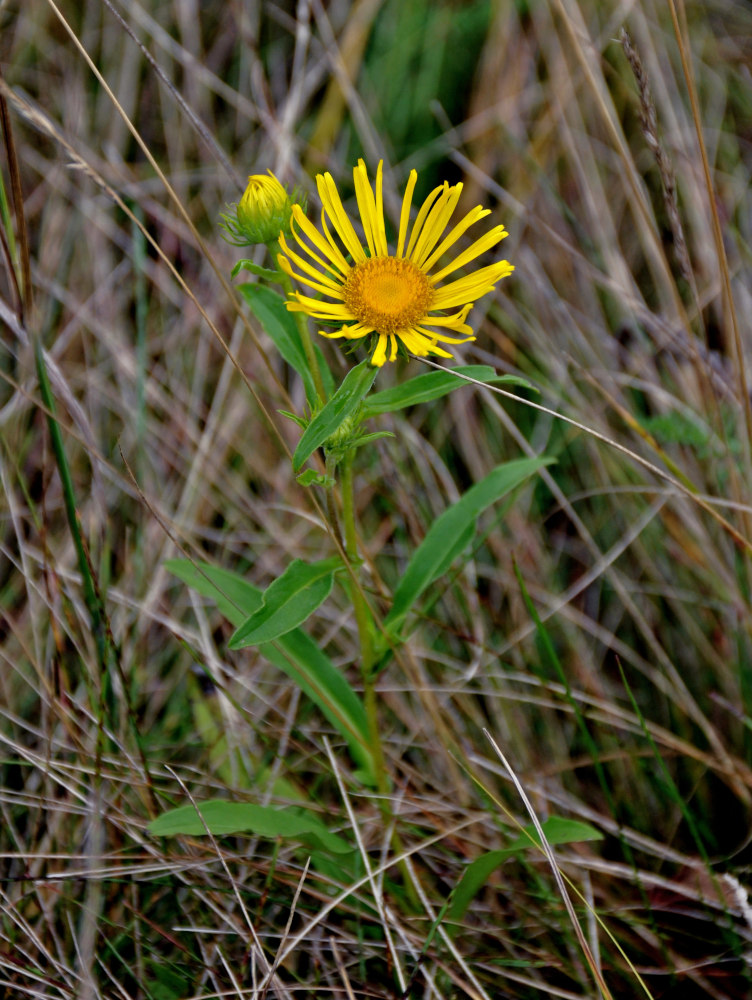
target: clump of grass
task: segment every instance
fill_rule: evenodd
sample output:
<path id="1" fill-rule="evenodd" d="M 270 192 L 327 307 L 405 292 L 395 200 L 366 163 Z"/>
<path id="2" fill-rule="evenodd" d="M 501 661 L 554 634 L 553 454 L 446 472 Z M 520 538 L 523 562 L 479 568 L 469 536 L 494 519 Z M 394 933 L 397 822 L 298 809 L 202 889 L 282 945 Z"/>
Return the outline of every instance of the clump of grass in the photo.
<path id="1" fill-rule="evenodd" d="M 748 397 L 738 351 L 750 305 L 742 277 L 749 254 L 749 13 L 693 7 L 674 24 L 671 6 L 613 4 L 429 4 L 416 0 L 400 13 L 406 30 L 393 34 L 394 4 L 270 5 L 131 6 L 122 13 L 88 2 L 64 23 L 53 6 L 0 10 L 3 89 L 21 186 L 14 203 L 12 158 L 6 138 L 0 204 L 4 241 L 0 309 L 5 335 L 0 389 L 3 613 L 1 646 L 2 976 L 8 992 L 53 997 L 325 996 L 520 997 L 627 996 L 740 998 L 749 995 L 750 907 L 745 888 L 750 807 L 750 547 Z M 298 430 L 277 411 L 303 409 L 304 389 L 225 279 L 235 260 L 215 224 L 248 173 L 271 169 L 286 183 L 313 187 L 301 164 L 324 165 L 341 181 L 359 154 L 387 161 L 386 213 L 394 224 L 409 169 L 464 179 L 463 206 L 488 205 L 509 231 L 515 278 L 472 318 L 478 337 L 460 356 L 532 380 L 542 409 L 474 388 L 384 418 L 394 435 L 365 452 L 355 498 L 369 597 L 377 606 L 441 511 L 500 462 L 544 451 L 558 460 L 505 509 L 484 513 L 474 553 L 431 596 L 402 656 L 377 677 L 380 732 L 391 782 L 389 812 L 362 785 L 339 734 L 273 663 L 254 649 L 228 651 L 229 628 L 212 605 L 179 585 L 163 564 L 182 554 L 234 570 L 262 589 L 294 558 L 320 559 L 324 512 L 289 470 Z M 146 826 L 166 809 L 212 799 L 291 809 L 304 798 L 317 819 L 358 849 L 341 857 L 282 838 L 151 836 Z M 356 688 L 358 637 L 351 609 L 342 598 L 321 607 L 311 634 Z M 605 839 L 552 845 L 553 859 L 530 845 L 509 850 L 532 824 L 520 788 L 539 823 L 558 816 L 597 828 Z M 463 875 L 476 859 L 507 850 L 465 910 L 454 904 Z M 326 356 L 340 379 L 351 362 L 332 351 Z"/>

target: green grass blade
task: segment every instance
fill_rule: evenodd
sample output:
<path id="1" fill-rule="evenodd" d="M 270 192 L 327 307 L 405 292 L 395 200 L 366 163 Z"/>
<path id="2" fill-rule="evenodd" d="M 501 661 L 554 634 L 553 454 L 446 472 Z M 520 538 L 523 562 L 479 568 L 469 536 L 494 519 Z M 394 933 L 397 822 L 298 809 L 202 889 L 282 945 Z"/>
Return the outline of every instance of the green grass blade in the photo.
<path id="1" fill-rule="evenodd" d="M 38 337 L 33 337 L 34 354 L 41 397 L 47 411 L 47 423 L 56 464 L 60 478 L 65 511 L 77 559 L 84 599 L 90 619 L 102 681 L 102 698 L 112 726 L 116 728 L 116 712 L 113 697 L 113 684 L 118 665 L 115 647 L 104 604 L 92 568 L 80 524 L 73 480 L 65 449 L 61 427 L 56 417 L 57 409 L 48 373 L 42 344 Z"/>

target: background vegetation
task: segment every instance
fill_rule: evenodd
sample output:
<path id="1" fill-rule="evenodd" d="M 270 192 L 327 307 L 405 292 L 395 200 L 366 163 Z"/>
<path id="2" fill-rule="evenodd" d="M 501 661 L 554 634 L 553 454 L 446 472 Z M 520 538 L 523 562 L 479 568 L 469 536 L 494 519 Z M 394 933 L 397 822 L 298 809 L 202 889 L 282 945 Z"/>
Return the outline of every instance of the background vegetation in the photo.
<path id="1" fill-rule="evenodd" d="M 752 12 L 744 3 L 568 0 L 349 0 L 277 2 L 34 1 L 0 7 L 0 67 L 20 172 L 34 301 L 21 306 L 24 232 L 11 204 L 11 153 L 2 158 L 5 266 L 2 277 L 0 379 L 0 657 L 0 983 L 10 998 L 329 997 L 579 997 L 600 995 L 548 859 L 536 850 L 510 851 L 462 914 L 450 897 L 471 860 L 511 845 L 529 819 L 513 773 L 538 814 L 590 823 L 604 839 L 554 847 L 584 936 L 612 997 L 733 998 L 751 995 L 752 910 L 747 896 L 752 698 L 749 317 Z M 409 169 L 420 170 L 418 197 L 444 178 L 465 181 L 462 206 L 487 205 L 512 234 L 502 247 L 517 271 L 471 315 L 479 339 L 456 354 L 532 380 L 542 403 L 599 435 L 472 386 L 383 421 L 396 435 L 361 453 L 357 498 L 369 563 L 391 584 L 439 512 L 501 461 L 544 452 L 558 460 L 504 507 L 483 515 L 481 545 L 435 594 L 403 657 L 380 676 L 381 722 L 405 867 L 388 867 L 396 846 L 373 797 L 362 793 L 342 739 L 283 673 L 254 649 L 228 652 L 229 625 L 163 567 L 166 559 L 187 554 L 237 571 L 264 588 L 292 558 L 329 554 L 310 492 L 296 483 L 286 453 L 300 433 L 276 411 L 303 404 L 303 390 L 225 280 L 238 254 L 218 238 L 218 213 L 241 194 L 246 174 L 272 168 L 283 181 L 310 189 L 315 170 L 329 168 L 348 197 L 355 159 L 387 162 L 387 210 L 393 220 Z M 331 830 L 360 843 L 376 874 L 348 896 L 348 869 L 311 863 L 300 844 L 246 836 L 155 838 L 145 827 L 167 808 L 209 798 L 283 806 L 305 795 Z M 342 596 L 311 620 L 311 633 L 344 671 L 358 643 L 351 608 Z M 72 495 L 87 553 L 83 574 L 65 498 Z M 379 374 L 380 389 L 416 373 L 414 362 Z M 351 362 L 328 344 L 323 348 L 340 377 Z M 506 755 L 507 770 L 482 732 L 485 727 Z"/>

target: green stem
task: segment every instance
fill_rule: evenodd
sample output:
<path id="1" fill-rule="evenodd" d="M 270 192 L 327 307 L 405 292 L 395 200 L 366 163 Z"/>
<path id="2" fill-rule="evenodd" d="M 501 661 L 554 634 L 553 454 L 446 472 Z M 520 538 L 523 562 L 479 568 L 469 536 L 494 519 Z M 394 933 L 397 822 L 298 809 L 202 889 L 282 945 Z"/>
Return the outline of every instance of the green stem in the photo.
<path id="1" fill-rule="evenodd" d="M 361 648 L 361 672 L 364 694 L 364 701 L 370 746 L 373 756 L 376 781 L 379 798 L 378 803 L 385 827 L 393 822 L 390 794 L 390 785 L 379 724 L 378 705 L 374 669 L 375 665 L 372 618 L 358 579 L 352 581 L 350 589 Z M 341 480 L 345 551 L 354 571 L 359 563 L 357 530 L 355 516 L 352 461 L 355 451 L 350 451 L 343 459 Z M 399 864 L 406 896 L 412 907 L 417 911 L 419 907 L 419 902 L 407 864 L 404 859 Z M 404 851 L 399 833 L 394 829 L 391 840 L 392 848 L 398 856 Z"/>
<path id="2" fill-rule="evenodd" d="M 355 520 L 352 460 L 354 453 L 350 450 L 343 460 L 341 476 L 345 550 L 350 561 L 355 564 L 359 562 L 357 531 Z M 373 644 L 368 611 L 362 593 L 356 587 L 356 617 L 361 643 L 362 671 L 370 673 L 373 665 Z M 363 614 L 359 614 L 358 607 Z"/>
<path id="3" fill-rule="evenodd" d="M 303 313 L 299 312 L 294 312 L 295 321 L 297 325 L 306 359 L 313 376 L 316 391 L 322 404 L 326 402 L 327 397 L 314 347 L 309 333 L 307 321 Z M 290 277 L 278 267 L 279 281 L 289 299 L 294 291 Z M 282 250 L 277 240 L 266 246 L 276 266 L 277 256 Z"/>
<path id="4" fill-rule="evenodd" d="M 389 788 L 378 721 L 373 671 L 374 661 L 373 633 L 370 613 L 360 586 L 355 580 L 350 589 L 361 648 L 361 674 L 364 687 L 364 697 L 371 745 L 377 772 L 377 787 L 382 795 L 388 793 Z M 353 453 L 349 452 L 343 461 L 341 478 L 345 550 L 350 562 L 355 566 L 359 560 L 354 505 L 352 459 Z"/>
<path id="5" fill-rule="evenodd" d="M 326 454 L 325 466 L 326 476 L 332 480 L 332 485 L 326 489 L 326 494 L 327 512 L 330 524 L 335 536 L 338 540 L 342 540 L 342 535 L 335 497 L 334 484 L 337 461 L 332 452 Z"/>

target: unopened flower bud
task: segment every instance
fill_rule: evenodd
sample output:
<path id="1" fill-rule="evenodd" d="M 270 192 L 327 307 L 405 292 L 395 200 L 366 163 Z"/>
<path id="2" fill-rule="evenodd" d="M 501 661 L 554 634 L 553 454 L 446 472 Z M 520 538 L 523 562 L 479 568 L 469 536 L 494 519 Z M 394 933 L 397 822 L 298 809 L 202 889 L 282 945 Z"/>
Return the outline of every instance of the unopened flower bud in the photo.
<path id="1" fill-rule="evenodd" d="M 246 190 L 237 206 L 231 206 L 228 212 L 222 215 L 222 227 L 229 236 L 229 241 L 238 246 L 274 243 L 282 233 L 289 234 L 292 208 L 296 198 L 294 192 L 292 197 L 270 171 L 268 175 L 258 174 L 249 176 Z"/>

